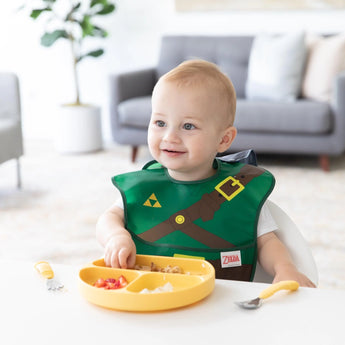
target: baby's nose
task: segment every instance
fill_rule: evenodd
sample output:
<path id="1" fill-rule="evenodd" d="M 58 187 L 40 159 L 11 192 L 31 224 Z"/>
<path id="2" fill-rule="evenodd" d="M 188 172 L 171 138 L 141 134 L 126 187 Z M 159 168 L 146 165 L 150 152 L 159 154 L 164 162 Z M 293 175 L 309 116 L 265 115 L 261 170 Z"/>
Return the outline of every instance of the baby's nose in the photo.
<path id="1" fill-rule="evenodd" d="M 180 139 L 179 135 L 178 130 L 171 128 L 169 129 L 167 129 L 163 138 L 166 141 L 171 142 L 175 142 L 180 141 Z"/>

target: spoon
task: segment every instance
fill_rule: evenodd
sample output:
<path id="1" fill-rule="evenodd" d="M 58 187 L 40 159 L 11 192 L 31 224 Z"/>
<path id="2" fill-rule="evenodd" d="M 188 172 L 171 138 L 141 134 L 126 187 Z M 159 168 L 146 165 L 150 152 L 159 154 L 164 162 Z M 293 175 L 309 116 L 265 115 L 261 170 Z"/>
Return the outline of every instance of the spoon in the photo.
<path id="1" fill-rule="evenodd" d="M 250 300 L 244 301 L 240 301 L 234 302 L 238 305 L 243 308 L 248 309 L 255 309 L 260 307 L 262 303 L 262 300 L 267 298 L 273 295 L 277 292 L 281 290 L 286 290 L 295 291 L 299 288 L 299 284 L 295 281 L 289 280 L 285 281 L 281 281 L 270 286 L 262 291 L 257 298 Z"/>

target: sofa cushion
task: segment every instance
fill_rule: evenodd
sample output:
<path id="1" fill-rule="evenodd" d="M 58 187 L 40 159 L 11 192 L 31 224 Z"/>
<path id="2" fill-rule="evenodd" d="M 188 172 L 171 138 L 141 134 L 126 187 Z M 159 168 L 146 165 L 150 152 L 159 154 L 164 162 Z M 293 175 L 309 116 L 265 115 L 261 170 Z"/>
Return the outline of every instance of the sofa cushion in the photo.
<path id="1" fill-rule="evenodd" d="M 236 91 L 237 97 L 244 97 L 245 93 L 245 86 L 247 75 L 248 64 L 252 43 L 254 38 L 251 36 L 193 36 L 184 35 L 182 36 L 166 36 L 162 38 L 160 53 L 157 69 L 157 79 L 161 76 L 184 61 L 197 58 L 206 60 L 217 64 L 223 72 L 231 79 Z"/>
<path id="2" fill-rule="evenodd" d="M 276 102 L 247 100 L 239 99 L 237 102 L 236 116 L 234 125 L 241 131 L 260 132 L 308 134 L 321 134 L 329 132 L 332 128 L 332 113 L 330 105 L 325 102 L 320 102 L 304 100 L 299 100 L 295 102 Z"/>
<path id="3" fill-rule="evenodd" d="M 249 60 L 248 77 L 246 88 L 246 97 L 249 99 L 263 99 L 277 101 L 281 100 L 290 101 L 295 101 L 301 91 L 302 73 L 304 68 L 306 57 L 306 53 L 305 34 L 301 32 L 300 33 L 278 34 L 280 35 L 262 34 L 257 36 L 254 40 Z"/>
<path id="4" fill-rule="evenodd" d="M 308 55 L 306 68 L 302 88 L 302 96 L 306 98 L 322 101 L 330 101 L 335 78 L 341 71 L 345 70 L 345 34 L 341 34 L 329 37 L 323 37 L 315 35 L 311 35 L 307 36 L 308 40 Z"/>
<path id="5" fill-rule="evenodd" d="M 147 128 L 149 124 L 151 113 L 151 96 L 146 96 L 142 97 L 138 97 L 134 98 L 121 102 L 118 106 L 118 115 L 119 121 L 121 126 L 128 126 L 140 128 Z"/>
<path id="6" fill-rule="evenodd" d="M 330 105 L 325 102 L 320 102 L 305 100 L 299 100 L 293 103 L 287 102 L 281 102 L 259 101 L 242 99 L 238 99 L 236 112 L 235 125 L 239 131 L 256 132 L 262 132 L 308 134 L 321 134 L 329 132 L 332 128 L 332 113 Z M 120 125 L 133 127 L 147 129 L 150 120 L 151 110 L 151 96 L 139 97 L 124 101 L 120 103 L 118 108 Z"/>

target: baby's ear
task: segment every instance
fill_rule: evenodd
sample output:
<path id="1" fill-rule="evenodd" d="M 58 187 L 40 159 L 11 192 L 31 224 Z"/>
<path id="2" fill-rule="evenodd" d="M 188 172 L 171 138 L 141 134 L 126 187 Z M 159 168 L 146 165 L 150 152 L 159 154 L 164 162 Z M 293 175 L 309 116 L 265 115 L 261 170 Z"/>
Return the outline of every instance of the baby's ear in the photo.
<path id="1" fill-rule="evenodd" d="M 231 126 L 229 126 L 223 133 L 223 135 L 221 139 L 221 141 L 218 148 L 218 152 L 223 152 L 230 148 L 231 145 L 235 138 L 237 134 L 237 130 L 235 127 Z"/>

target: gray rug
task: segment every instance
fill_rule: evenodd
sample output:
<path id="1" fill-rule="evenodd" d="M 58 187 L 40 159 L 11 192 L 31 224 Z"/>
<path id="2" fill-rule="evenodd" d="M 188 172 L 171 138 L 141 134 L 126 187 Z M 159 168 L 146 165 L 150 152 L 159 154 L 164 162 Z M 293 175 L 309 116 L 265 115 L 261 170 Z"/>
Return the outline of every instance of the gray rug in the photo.
<path id="1" fill-rule="evenodd" d="M 99 216 L 120 195 L 110 182 L 111 176 L 123 172 L 140 169 L 150 157 L 146 148 L 140 149 L 138 162 L 134 164 L 129 162 L 130 152 L 129 147 L 111 146 L 102 151 L 93 154 L 75 155 L 61 155 L 55 152 L 49 142 L 29 141 L 25 143 L 25 155 L 21 160 L 23 184 L 22 190 L 15 190 L 15 163 L 11 161 L 0 165 L 0 259 L 26 260 L 30 261 L 45 260 L 57 263 L 82 265 L 102 256 L 103 252 L 95 238 L 95 224 Z M 320 287 L 345 289 L 345 157 L 333 158 L 331 162 L 331 173 L 325 173 L 320 169 L 316 158 L 304 157 L 258 156 L 259 164 L 268 169 L 275 175 L 277 182 L 271 199 L 287 212 L 297 225 L 310 245 L 319 270 Z"/>

